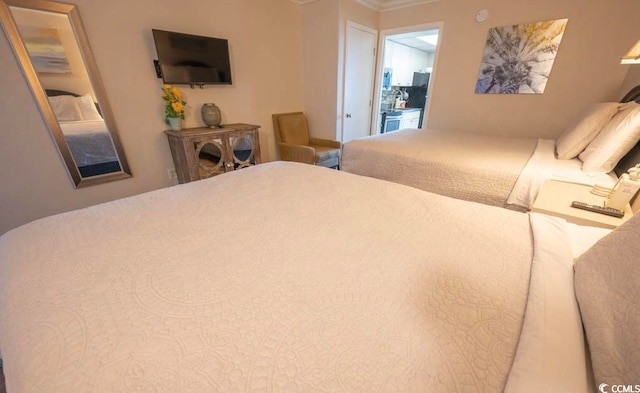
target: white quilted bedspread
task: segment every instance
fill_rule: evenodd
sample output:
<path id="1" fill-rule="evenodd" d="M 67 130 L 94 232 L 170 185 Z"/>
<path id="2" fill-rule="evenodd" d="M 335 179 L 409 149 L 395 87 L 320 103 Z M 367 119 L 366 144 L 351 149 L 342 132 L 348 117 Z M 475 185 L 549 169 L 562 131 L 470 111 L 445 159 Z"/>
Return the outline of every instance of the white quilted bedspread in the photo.
<path id="1" fill-rule="evenodd" d="M 0 237 L 0 342 L 8 392 L 416 392 L 502 392 L 519 340 L 528 290 L 532 251 L 528 215 L 446 198 L 404 186 L 302 164 L 268 163 L 206 180 L 165 189 L 39 220 Z"/>
<path id="2" fill-rule="evenodd" d="M 508 138 L 458 132 L 448 132 L 436 130 L 408 129 L 391 133 L 353 140 L 344 145 L 341 166 L 344 171 L 391 181 L 447 196 L 496 206 L 505 207 L 509 196 L 520 174 L 535 150 L 537 142 L 536 138 Z"/>

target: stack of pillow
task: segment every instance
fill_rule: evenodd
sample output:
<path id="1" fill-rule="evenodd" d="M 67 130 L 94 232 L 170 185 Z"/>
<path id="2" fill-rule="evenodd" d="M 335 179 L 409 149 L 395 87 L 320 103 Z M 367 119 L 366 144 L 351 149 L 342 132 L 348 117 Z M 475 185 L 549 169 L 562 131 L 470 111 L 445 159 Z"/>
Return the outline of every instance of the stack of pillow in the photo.
<path id="1" fill-rule="evenodd" d="M 88 120 L 102 120 L 102 117 L 98 111 L 94 102 L 91 96 L 89 94 L 77 97 L 69 95 L 64 95 L 49 97 L 49 102 L 56 117 L 59 122 L 64 122 Z"/>
<path id="2" fill-rule="evenodd" d="M 578 157 L 582 162 L 582 170 L 589 175 L 597 175 L 611 172 L 626 153 L 630 151 L 640 140 L 640 104 L 632 101 L 628 103 L 616 103 L 610 102 L 593 104 L 572 123 L 556 141 L 556 154 L 558 159 L 572 159 Z"/>

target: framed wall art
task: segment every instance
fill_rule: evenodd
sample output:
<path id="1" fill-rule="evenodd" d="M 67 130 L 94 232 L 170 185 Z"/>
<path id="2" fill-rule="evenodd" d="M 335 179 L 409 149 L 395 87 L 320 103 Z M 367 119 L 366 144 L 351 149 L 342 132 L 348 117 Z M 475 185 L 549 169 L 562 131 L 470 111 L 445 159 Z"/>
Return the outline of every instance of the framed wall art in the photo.
<path id="1" fill-rule="evenodd" d="M 558 19 L 540 22 L 489 28 L 475 91 L 478 94 L 543 94 L 567 24 L 568 19 Z"/>
<path id="2" fill-rule="evenodd" d="M 30 26 L 20 26 L 19 29 L 21 33 L 30 58 L 37 72 L 42 73 L 66 74 L 71 73 L 71 69 L 57 29 L 53 28 Z"/>

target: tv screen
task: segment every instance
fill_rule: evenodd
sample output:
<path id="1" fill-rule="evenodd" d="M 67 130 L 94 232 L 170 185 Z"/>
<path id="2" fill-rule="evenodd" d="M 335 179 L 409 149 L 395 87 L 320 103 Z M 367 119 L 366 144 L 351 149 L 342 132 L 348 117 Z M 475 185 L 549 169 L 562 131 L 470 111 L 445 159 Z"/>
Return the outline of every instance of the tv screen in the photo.
<path id="1" fill-rule="evenodd" d="M 214 84 L 232 84 L 228 45 L 227 39 L 214 38 L 152 29 L 159 64 L 164 84 L 189 84 L 193 85 Z"/>

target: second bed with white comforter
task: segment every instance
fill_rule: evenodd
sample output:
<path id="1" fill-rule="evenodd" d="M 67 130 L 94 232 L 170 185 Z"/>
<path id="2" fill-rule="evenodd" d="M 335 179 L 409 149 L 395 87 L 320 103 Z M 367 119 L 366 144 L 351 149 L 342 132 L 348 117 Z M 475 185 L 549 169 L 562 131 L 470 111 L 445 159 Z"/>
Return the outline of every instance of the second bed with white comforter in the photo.
<path id="1" fill-rule="evenodd" d="M 617 178 L 614 173 L 590 177 L 581 170 L 581 164 L 578 159 L 566 160 L 555 159 L 554 140 L 530 138 L 509 138 L 466 133 L 424 129 L 406 129 L 391 133 L 353 140 L 344 145 L 341 166 L 344 171 L 391 181 L 448 196 L 495 206 L 506 207 L 516 210 L 527 210 L 532 206 L 538 190 L 546 180 L 554 179 L 593 185 L 597 183 L 608 186 L 615 184 Z"/>

